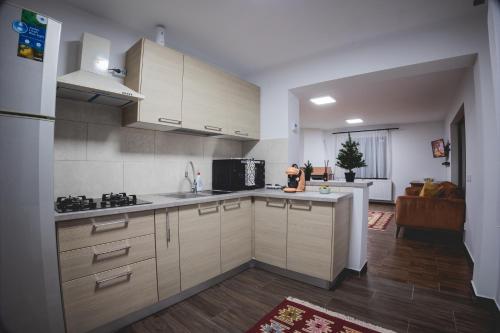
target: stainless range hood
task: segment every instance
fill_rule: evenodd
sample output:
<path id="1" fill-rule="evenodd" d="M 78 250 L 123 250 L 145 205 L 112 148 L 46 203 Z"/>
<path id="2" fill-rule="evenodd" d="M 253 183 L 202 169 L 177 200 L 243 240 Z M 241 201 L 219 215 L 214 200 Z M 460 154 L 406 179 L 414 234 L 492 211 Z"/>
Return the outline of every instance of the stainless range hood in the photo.
<path id="1" fill-rule="evenodd" d="M 57 96 L 60 97 L 106 105 L 122 107 L 143 99 L 144 96 L 122 84 L 111 76 L 108 71 L 109 59 L 110 41 L 105 39 L 88 33 L 84 33 L 82 39 L 80 63 L 80 70 L 61 76 L 57 80 Z"/>

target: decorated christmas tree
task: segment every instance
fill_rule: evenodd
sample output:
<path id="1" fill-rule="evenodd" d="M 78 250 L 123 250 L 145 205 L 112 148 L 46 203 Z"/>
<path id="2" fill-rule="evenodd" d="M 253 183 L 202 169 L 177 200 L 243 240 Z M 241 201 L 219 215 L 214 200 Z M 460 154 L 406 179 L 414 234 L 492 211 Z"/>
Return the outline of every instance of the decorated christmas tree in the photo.
<path id="1" fill-rule="evenodd" d="M 340 149 L 337 157 L 337 161 L 336 165 L 339 167 L 349 171 L 349 173 L 346 173 L 346 177 L 347 181 L 354 181 L 354 174 L 352 170 L 358 168 L 367 166 L 363 158 L 363 154 L 358 150 L 359 143 L 352 140 L 350 134 L 348 134 L 348 140 L 342 144 L 342 148 Z"/>

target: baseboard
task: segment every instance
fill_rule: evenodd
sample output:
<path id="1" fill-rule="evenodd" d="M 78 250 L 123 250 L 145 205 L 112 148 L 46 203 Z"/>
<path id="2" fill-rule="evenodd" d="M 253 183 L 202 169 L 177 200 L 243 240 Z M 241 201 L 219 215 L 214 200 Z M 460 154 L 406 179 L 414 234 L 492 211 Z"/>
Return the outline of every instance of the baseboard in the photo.
<path id="1" fill-rule="evenodd" d="M 473 267 L 475 263 L 473 256 L 472 257 L 471 252 L 467 244 L 464 239 L 464 242 L 463 243 L 466 250 L 467 258 L 471 264 Z"/>
<path id="2" fill-rule="evenodd" d="M 475 297 L 483 302 L 488 303 L 489 303 L 493 306 L 494 305 L 500 313 L 500 305 L 496 299 L 485 296 L 482 295 L 478 293 L 475 285 L 473 280 L 470 281 L 472 288 L 473 292 Z"/>

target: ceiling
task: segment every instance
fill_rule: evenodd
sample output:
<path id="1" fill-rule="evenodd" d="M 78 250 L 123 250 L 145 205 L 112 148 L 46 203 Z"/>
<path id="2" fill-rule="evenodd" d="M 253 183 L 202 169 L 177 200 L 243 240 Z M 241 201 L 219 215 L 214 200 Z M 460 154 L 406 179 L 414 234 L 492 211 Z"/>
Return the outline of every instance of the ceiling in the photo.
<path id="1" fill-rule="evenodd" d="M 414 28 L 420 26 L 425 26 L 468 15 L 480 7 L 472 7 L 473 0 L 278 0 L 143 0 L 139 1 L 129 0 L 60 0 L 87 11 L 114 21 L 151 37 L 156 24 L 163 24 L 167 30 L 166 40 L 168 45 L 243 76 L 259 72 L 281 64 L 297 60 L 344 45 Z"/>
<path id="2" fill-rule="evenodd" d="M 363 126 L 397 124 L 439 121 L 444 119 L 457 92 L 458 87 L 465 72 L 464 67 L 450 70 L 400 77 L 392 77 L 383 72 L 373 73 L 331 81 L 294 89 L 293 92 L 300 100 L 300 116 L 301 128 L 337 129 L 360 126 L 346 124 L 345 119 L 360 118 L 364 120 Z M 337 103 L 319 106 L 312 104 L 308 99 L 328 95 L 336 99 Z"/>

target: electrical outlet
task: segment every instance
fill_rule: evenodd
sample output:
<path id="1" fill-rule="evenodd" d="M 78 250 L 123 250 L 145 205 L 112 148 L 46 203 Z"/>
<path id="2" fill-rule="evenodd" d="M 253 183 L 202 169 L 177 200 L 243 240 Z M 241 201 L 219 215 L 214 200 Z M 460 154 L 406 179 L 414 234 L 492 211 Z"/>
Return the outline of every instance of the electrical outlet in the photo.
<path id="1" fill-rule="evenodd" d="M 467 175 L 466 177 L 466 181 L 467 183 L 471 183 L 471 175 Z"/>

